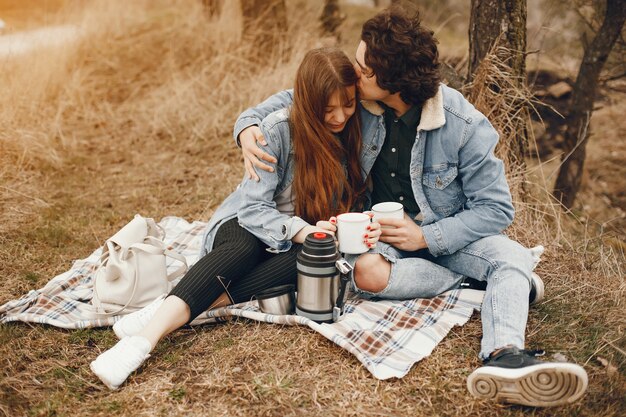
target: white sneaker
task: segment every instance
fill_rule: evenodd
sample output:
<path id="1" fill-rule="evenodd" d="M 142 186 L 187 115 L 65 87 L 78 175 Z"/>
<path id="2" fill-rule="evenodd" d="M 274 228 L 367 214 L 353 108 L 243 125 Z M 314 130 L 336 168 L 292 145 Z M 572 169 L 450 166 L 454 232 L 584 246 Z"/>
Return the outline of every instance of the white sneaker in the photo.
<path id="1" fill-rule="evenodd" d="M 163 302 L 167 294 L 163 294 L 148 305 L 140 310 L 124 316 L 113 325 L 113 329 L 116 335 L 120 340 L 126 337 L 134 336 L 140 333 L 154 315 Z"/>
<path id="2" fill-rule="evenodd" d="M 544 283 L 542 279 L 534 272 L 532 272 L 531 277 L 531 290 L 529 296 L 530 305 L 533 305 L 542 301 L 544 297 Z"/>
<path id="3" fill-rule="evenodd" d="M 145 360 L 150 356 L 151 344 L 146 338 L 138 336 L 123 338 L 115 346 L 99 355 L 90 365 L 91 369 L 107 387 L 113 390 L 117 389 L 128 377 L 133 372 L 140 367 Z"/>
<path id="4" fill-rule="evenodd" d="M 535 269 L 538 264 L 541 260 L 541 255 L 544 253 L 545 249 L 543 246 L 539 245 L 529 249 L 533 260 L 533 270 Z"/>

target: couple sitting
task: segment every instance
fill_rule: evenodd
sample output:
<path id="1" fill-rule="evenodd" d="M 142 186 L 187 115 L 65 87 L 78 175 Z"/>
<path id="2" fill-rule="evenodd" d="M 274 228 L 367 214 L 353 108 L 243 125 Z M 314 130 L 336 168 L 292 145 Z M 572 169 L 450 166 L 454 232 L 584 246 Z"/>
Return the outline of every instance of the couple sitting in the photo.
<path id="1" fill-rule="evenodd" d="M 380 219 L 362 236 L 370 252 L 346 258 L 355 266 L 352 281 L 354 291 L 362 297 L 396 299 L 432 297 L 463 285 L 487 287 L 481 313 L 483 333 L 480 355 L 485 364 L 468 376 L 467 387 L 477 397 L 533 406 L 549 406 L 570 403 L 582 396 L 588 383 L 584 368 L 574 364 L 542 362 L 523 347 L 529 304 L 543 297 L 543 283 L 533 271 L 533 259 L 529 250 L 500 233 L 512 222 L 514 211 L 502 161 L 493 156 L 498 136 L 488 120 L 456 91 L 440 84 L 437 46 L 432 32 L 403 10 L 391 8 L 365 22 L 353 65 L 338 48 L 315 49 L 306 55 L 297 72 L 294 89 L 276 94 L 255 108 L 244 111 L 235 124 L 235 137 L 242 147 L 248 176 L 222 204 L 207 225 L 202 256 L 169 295 L 118 321 L 113 328 L 120 341 L 90 364 L 93 371 L 109 388 L 116 389 L 143 363 L 160 338 L 188 323 L 208 308 L 246 301 L 261 290 L 297 281 L 296 255 L 307 234 L 317 231 L 336 232 L 334 214 L 365 209 L 378 202 L 397 201 L 404 205 L 405 219 Z"/>

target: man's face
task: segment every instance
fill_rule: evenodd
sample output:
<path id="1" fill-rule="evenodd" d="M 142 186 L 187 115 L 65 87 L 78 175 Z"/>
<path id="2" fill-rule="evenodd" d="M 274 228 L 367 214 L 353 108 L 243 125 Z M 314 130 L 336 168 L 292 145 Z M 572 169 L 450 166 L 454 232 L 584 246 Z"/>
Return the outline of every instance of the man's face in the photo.
<path id="1" fill-rule="evenodd" d="M 360 93 L 360 98 L 366 100 L 371 100 L 382 101 L 390 96 L 390 92 L 379 87 L 376 81 L 376 76 L 370 68 L 365 65 L 365 56 L 366 46 L 365 42 L 361 41 L 357 49 L 355 58 L 356 60 L 355 69 L 359 78 L 357 85 Z"/>

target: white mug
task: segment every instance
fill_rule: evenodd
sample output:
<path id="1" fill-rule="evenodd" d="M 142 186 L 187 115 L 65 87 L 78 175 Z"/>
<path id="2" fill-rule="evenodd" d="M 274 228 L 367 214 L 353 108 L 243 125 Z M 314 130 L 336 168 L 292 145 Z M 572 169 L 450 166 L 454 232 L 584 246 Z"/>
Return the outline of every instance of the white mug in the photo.
<path id="1" fill-rule="evenodd" d="M 381 219 L 404 219 L 404 209 L 402 204 L 397 202 L 384 202 L 376 204 L 372 207 L 373 216 L 373 220 L 377 222 Z M 383 228 L 393 228 L 390 226 L 386 226 Z"/>
<path id="2" fill-rule="evenodd" d="M 369 249 L 365 242 L 364 235 L 368 232 L 367 227 L 370 223 L 370 215 L 363 213 L 349 212 L 351 213 L 344 213 L 337 216 L 337 235 L 339 243 L 339 252 L 350 254 L 359 254 L 367 252 Z"/>

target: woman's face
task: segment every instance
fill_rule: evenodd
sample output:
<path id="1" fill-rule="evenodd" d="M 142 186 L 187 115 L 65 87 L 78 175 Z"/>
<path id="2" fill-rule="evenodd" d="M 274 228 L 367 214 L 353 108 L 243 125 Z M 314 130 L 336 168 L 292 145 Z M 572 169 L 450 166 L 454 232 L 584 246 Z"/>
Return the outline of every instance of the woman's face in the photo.
<path id="1" fill-rule="evenodd" d="M 329 130 L 334 133 L 338 133 L 343 130 L 349 118 L 354 114 L 356 107 L 356 89 L 354 85 L 346 88 L 347 101 L 344 100 L 344 94 L 339 90 L 334 92 L 331 96 L 325 110 L 324 123 Z"/>

